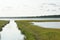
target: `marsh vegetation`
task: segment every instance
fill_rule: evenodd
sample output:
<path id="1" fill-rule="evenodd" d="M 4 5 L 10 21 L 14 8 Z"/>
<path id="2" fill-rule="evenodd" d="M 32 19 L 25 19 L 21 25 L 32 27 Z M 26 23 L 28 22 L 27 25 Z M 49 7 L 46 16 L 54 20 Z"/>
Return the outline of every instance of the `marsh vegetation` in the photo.
<path id="1" fill-rule="evenodd" d="M 2 31 L 2 29 L 5 25 L 9 23 L 9 21 L 4 20 L 0 20 L 0 31 Z"/>
<path id="2" fill-rule="evenodd" d="M 32 20 L 34 21 L 30 20 L 17 20 L 16 22 L 18 26 L 18 28 L 23 32 L 21 33 L 25 34 L 26 38 L 25 40 L 60 40 L 60 29 L 56 29 L 52 28 L 53 29 L 49 28 L 44 28 L 36 25 L 32 25 L 34 24 L 30 22 L 60 22 L 60 20 L 53 20 L 49 21 L 51 20 L 42 21 L 38 20 L 40 21 L 35 20 L 37 21 Z"/>

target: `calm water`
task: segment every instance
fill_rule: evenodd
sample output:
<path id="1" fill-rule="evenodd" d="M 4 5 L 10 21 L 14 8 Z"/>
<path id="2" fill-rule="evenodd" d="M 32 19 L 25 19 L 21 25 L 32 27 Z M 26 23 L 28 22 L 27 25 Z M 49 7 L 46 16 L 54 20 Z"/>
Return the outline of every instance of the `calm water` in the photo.
<path id="1" fill-rule="evenodd" d="M 31 22 L 35 25 L 37 25 L 41 27 L 48 28 L 59 28 L 60 30 L 60 22 Z"/>
<path id="2" fill-rule="evenodd" d="M 3 29 L 1 33 L 1 40 L 24 40 L 24 35 L 20 32 L 22 31 L 18 30 L 17 25 L 14 21 L 15 20 L 10 20 L 10 23 L 8 24 L 3 28 L 1 29 Z"/>
<path id="3" fill-rule="evenodd" d="M 14 18 L 11 19 L 15 20 L 60 20 L 60 18 L 15 18 L 17 19 Z M 9 20 L 12 18 L 6 18 L 2 19 L 2 17 L 0 20 Z"/>

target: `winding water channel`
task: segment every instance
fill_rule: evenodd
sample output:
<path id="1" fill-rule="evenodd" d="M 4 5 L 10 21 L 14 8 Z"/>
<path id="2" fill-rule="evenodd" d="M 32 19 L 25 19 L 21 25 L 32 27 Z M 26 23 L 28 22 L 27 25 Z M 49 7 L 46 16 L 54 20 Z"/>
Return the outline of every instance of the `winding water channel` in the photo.
<path id="1" fill-rule="evenodd" d="M 3 29 L 2 27 L 3 30 L 1 32 L 1 40 L 24 40 L 24 35 L 20 32 L 22 31 L 18 30 L 17 24 L 13 21 L 15 20 L 10 20 L 9 24 L 7 24 Z"/>

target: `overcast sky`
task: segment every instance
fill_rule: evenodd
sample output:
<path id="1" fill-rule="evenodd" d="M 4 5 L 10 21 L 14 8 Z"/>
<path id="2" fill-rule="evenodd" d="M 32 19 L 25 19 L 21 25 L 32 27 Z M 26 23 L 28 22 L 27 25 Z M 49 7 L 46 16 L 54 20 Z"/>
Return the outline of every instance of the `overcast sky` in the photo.
<path id="1" fill-rule="evenodd" d="M 16 16 L 34 16 L 47 15 L 56 15 L 60 14 L 60 0 L 0 0 L 0 17 L 3 16 L 8 16 L 6 17 L 11 16 L 9 17 Z"/>

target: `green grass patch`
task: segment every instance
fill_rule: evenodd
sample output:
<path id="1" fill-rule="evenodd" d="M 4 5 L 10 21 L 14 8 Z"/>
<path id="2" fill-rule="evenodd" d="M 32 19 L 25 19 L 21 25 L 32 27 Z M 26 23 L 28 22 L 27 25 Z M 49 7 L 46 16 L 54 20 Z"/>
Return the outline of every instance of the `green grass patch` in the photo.
<path id="1" fill-rule="evenodd" d="M 1 20 L 0 21 L 0 31 L 2 31 L 2 29 L 8 22 L 9 24 L 9 21 Z"/>
<path id="2" fill-rule="evenodd" d="M 17 20 L 20 22 L 60 22 L 60 20 Z"/>
<path id="3" fill-rule="evenodd" d="M 44 21 L 40 20 L 42 21 L 38 20 L 40 21 L 36 20 L 19 20 L 17 21 L 16 22 L 18 26 L 18 27 L 26 37 L 26 39 L 24 40 L 60 40 L 60 29 L 54 29 L 48 28 L 44 28 L 34 25 L 32 25 L 34 24 L 30 22 L 60 22 L 60 20 L 53 20 L 55 21 L 51 20 L 53 21 L 47 20 Z"/>

